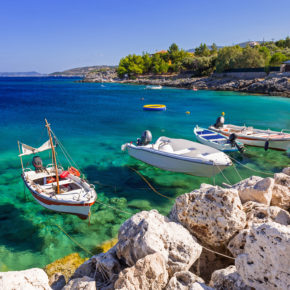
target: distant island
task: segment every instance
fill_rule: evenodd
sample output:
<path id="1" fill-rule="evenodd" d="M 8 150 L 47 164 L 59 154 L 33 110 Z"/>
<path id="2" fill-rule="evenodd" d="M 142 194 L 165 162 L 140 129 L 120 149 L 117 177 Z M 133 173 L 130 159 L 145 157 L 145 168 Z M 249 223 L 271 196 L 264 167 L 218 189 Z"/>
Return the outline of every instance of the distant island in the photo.
<path id="1" fill-rule="evenodd" d="M 95 71 L 105 69 L 103 70 L 111 69 L 115 69 L 118 67 L 116 66 L 98 65 L 94 66 L 80 67 L 66 70 L 59 72 L 54 72 L 49 74 L 49 76 L 63 76 L 67 77 L 74 76 L 84 77 L 87 74 Z"/>
<path id="2" fill-rule="evenodd" d="M 29 72 L 0 72 L 0 77 L 40 77 L 45 76 L 47 75 L 43 74 L 33 71 Z"/>

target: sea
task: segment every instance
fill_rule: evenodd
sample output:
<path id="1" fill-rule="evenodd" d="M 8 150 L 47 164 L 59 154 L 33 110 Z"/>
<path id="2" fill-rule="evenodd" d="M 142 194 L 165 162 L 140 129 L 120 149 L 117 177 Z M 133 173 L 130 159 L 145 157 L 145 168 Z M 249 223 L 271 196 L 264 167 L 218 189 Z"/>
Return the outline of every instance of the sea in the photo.
<path id="1" fill-rule="evenodd" d="M 151 130 L 154 140 L 161 136 L 194 140 L 193 128 L 197 125 L 206 127 L 214 123 L 218 116 L 225 112 L 226 123 L 254 126 L 258 128 L 275 130 L 290 129 L 290 99 L 233 92 L 211 91 L 195 91 L 165 87 L 160 90 L 151 90 L 141 85 L 94 83 L 82 83 L 76 78 L 37 77 L 15 78 L 0 78 L 0 195 L 0 271 L 20 270 L 35 267 L 43 267 L 57 259 L 76 252 L 85 257 L 98 252 L 99 245 L 117 236 L 120 225 L 138 211 L 155 209 L 164 215 L 168 215 L 176 197 L 182 194 L 199 188 L 202 183 L 206 183 L 220 185 L 224 182 L 233 184 L 252 175 L 267 177 L 289 165 L 289 152 L 285 152 L 270 150 L 266 151 L 262 148 L 247 147 L 244 154 L 236 153 L 230 155 L 238 162 L 213 178 L 205 178 L 164 171 L 136 160 L 121 151 L 121 145 L 127 142 L 135 142 L 144 130 Z M 45 124 L 45 117 L 51 125 L 53 131 L 90 183 L 94 184 L 98 195 L 97 203 L 93 205 L 90 221 L 80 219 L 76 216 L 52 212 L 39 205 L 24 186 L 21 176 L 21 169 L 17 141 L 36 147 L 48 140 Z M 160 112 L 143 111 L 144 104 L 165 104 L 168 110 Z M 49 152 L 39 153 L 45 165 L 51 163 L 51 156 Z M 64 168 L 70 165 L 57 148 L 57 157 Z M 32 156 L 24 156 L 23 161 L 25 166 L 32 168 Z M 132 169 L 136 170 L 154 187 L 155 191 L 151 189 L 143 178 Z"/>

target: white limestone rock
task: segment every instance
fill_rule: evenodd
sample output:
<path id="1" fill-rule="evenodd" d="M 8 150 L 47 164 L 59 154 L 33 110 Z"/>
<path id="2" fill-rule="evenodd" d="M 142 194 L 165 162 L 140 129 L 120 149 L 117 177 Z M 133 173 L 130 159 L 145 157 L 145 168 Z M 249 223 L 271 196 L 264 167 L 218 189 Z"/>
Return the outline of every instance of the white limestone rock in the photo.
<path id="1" fill-rule="evenodd" d="M 276 206 L 278 206 L 286 210 L 289 210 L 290 208 L 290 189 L 289 187 L 278 184 L 274 184 L 273 191 L 272 189 L 272 194 L 271 205 Z"/>
<path id="2" fill-rule="evenodd" d="M 244 228 L 246 223 L 246 216 L 243 210 L 241 202 L 239 198 L 237 190 L 231 189 L 225 189 L 218 186 L 203 186 L 202 188 L 182 195 L 177 198 L 170 214 L 170 217 L 180 223 L 190 231 L 190 233 L 196 236 L 204 243 L 216 248 L 223 247 L 235 233 Z"/>
<path id="3" fill-rule="evenodd" d="M 290 281 L 290 227 L 273 222 L 269 222 L 264 224 L 257 224 L 252 226 L 250 233 L 247 237 L 244 252 L 244 254 L 240 254 L 235 261 L 236 268 L 246 285 L 253 287 L 258 290 L 277 289 L 289 289 Z"/>
<path id="4" fill-rule="evenodd" d="M 263 204 L 270 205 L 270 203 L 272 196 L 272 191 L 274 184 L 274 179 L 272 178 L 262 178 L 257 176 L 253 176 L 251 177 L 241 181 L 233 186 L 232 188 L 237 189 L 242 203 L 244 203 L 248 201 L 255 201 Z"/>
<path id="5" fill-rule="evenodd" d="M 263 223 L 271 221 L 279 223 L 283 225 L 290 225 L 290 214 L 286 211 L 276 206 L 267 206 L 263 204 L 251 201 L 244 203 L 243 207 L 246 214 L 247 220 L 247 227 L 249 227 L 254 223 Z"/>
<path id="6" fill-rule="evenodd" d="M 202 250 L 201 246 L 197 243 L 195 238 L 182 226 L 161 215 L 155 210 L 148 211 L 143 211 L 134 215 L 123 224 L 119 231 L 118 242 L 116 246 L 118 258 L 123 261 L 129 266 L 133 266 L 140 259 L 150 254 L 157 253 L 161 253 L 166 261 L 166 267 L 169 274 L 171 276 L 178 271 L 188 270 L 193 263 L 197 260 L 200 255 Z"/>
<path id="7" fill-rule="evenodd" d="M 220 290 L 228 289 L 235 290 L 251 290 L 251 287 L 250 287 L 246 285 L 245 284 L 240 276 L 237 272 L 236 267 L 232 265 L 228 267 L 227 268 L 215 271 L 212 275 L 209 285 L 215 289 Z"/>
<path id="8" fill-rule="evenodd" d="M 117 280 L 114 285 L 114 289 L 123 290 L 145 290 L 150 289 L 159 290 L 163 289 L 166 285 L 168 280 L 168 273 L 166 269 L 166 262 L 162 254 L 158 253 L 153 253 L 155 254 L 148 255 L 143 258 L 138 260 L 134 266 L 127 268 L 120 272 Z"/>
<path id="9" fill-rule="evenodd" d="M 19 289 L 32 290 L 51 290 L 51 287 L 49 285 L 48 277 L 44 270 L 37 268 L 33 268 L 28 270 L 18 271 L 0 272 L 0 289 L 7 290 Z"/>
<path id="10" fill-rule="evenodd" d="M 290 176 L 290 167 L 287 167 L 283 169 L 282 172 L 283 173 L 289 176 Z"/>
<path id="11" fill-rule="evenodd" d="M 62 290 L 96 290 L 96 281 L 92 278 L 85 276 L 81 278 L 79 278 L 73 279 L 68 282 L 68 284 L 63 287 Z"/>
<path id="12" fill-rule="evenodd" d="M 213 288 L 206 286 L 202 278 L 199 277 L 191 272 L 187 271 L 183 271 L 179 272 L 176 272 L 170 280 L 168 284 L 165 289 L 166 290 L 199 290 L 197 289 L 209 290 Z"/>
<path id="13" fill-rule="evenodd" d="M 277 173 L 273 175 L 275 176 L 274 177 L 275 183 L 286 187 L 289 189 L 290 187 L 290 176 L 284 173 Z"/>
<path id="14" fill-rule="evenodd" d="M 246 238 L 250 231 L 249 229 L 243 229 L 235 236 L 230 240 L 227 247 L 234 257 L 236 257 L 244 252 L 244 248 L 246 243 Z"/>

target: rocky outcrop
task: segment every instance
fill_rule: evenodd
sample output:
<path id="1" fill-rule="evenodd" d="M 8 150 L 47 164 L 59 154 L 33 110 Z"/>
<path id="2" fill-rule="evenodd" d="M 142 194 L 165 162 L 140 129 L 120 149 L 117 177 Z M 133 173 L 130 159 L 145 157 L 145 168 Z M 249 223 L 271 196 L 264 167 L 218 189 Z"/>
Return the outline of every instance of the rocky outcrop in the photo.
<path id="1" fill-rule="evenodd" d="M 165 290 L 195 290 L 200 289 L 209 290 L 213 288 L 206 286 L 203 280 L 203 279 L 188 271 L 181 271 L 183 272 L 178 272 L 174 274 L 172 278 L 170 280 Z"/>
<path id="2" fill-rule="evenodd" d="M 83 277 L 70 280 L 68 284 L 63 287 L 62 290 L 78 290 L 76 289 L 85 290 L 96 290 L 96 281 L 92 278 L 85 276 Z"/>
<path id="3" fill-rule="evenodd" d="M 37 268 L 33 268 L 26 270 L 22 271 L 18 271 L 0 272 L 0 289 L 16 289 L 35 290 L 39 289 L 40 290 L 51 290 L 51 287 L 49 286 L 47 274 L 41 269 Z"/>
<path id="4" fill-rule="evenodd" d="M 201 254 L 202 248 L 196 241 L 196 240 L 185 228 L 178 224 L 161 215 L 155 210 L 148 211 L 143 211 L 134 215 L 122 225 L 119 231 L 118 242 L 116 246 L 118 258 L 129 266 L 135 265 L 138 260 L 150 254 L 157 253 L 162 254 L 166 262 L 166 267 L 170 277 L 176 272 L 188 270 Z"/>
<path id="5" fill-rule="evenodd" d="M 276 173 L 274 176 L 275 183 L 273 189 L 271 204 L 272 205 L 278 206 L 286 210 L 290 210 L 290 174 L 286 174 L 290 172 L 290 167 L 284 169 L 282 173 Z"/>
<path id="6" fill-rule="evenodd" d="M 145 290 L 150 289 L 155 290 L 161 290 L 166 286 L 168 278 L 168 273 L 166 269 L 166 262 L 164 259 L 163 255 L 159 253 L 148 255 L 143 258 L 138 260 L 134 266 L 127 268 L 120 272 L 117 280 L 114 285 L 114 289 L 125 290 Z"/>
<path id="7" fill-rule="evenodd" d="M 166 75 L 140 75 L 133 79 L 121 79 L 117 76 L 115 68 L 104 70 L 92 71 L 88 73 L 82 81 L 85 82 L 109 82 L 130 83 L 146 85 L 157 85 L 191 89 L 195 88 L 199 90 L 211 90 L 234 91 L 238 91 L 259 94 L 275 95 L 280 96 L 290 97 L 290 87 L 289 76 L 286 74 L 276 74 L 261 78 L 250 77 L 249 79 L 237 74 L 237 77 L 224 75 L 223 76 L 217 75 L 213 75 L 209 77 L 193 77 L 193 73 L 185 73 Z"/>
<path id="8" fill-rule="evenodd" d="M 250 287 L 246 285 L 245 284 L 240 276 L 237 271 L 235 266 L 232 265 L 224 269 L 219 270 L 215 271 L 212 275 L 211 280 L 209 285 L 215 289 L 218 290 L 230 289 L 233 290 L 251 290 L 251 287 Z"/>
<path id="9" fill-rule="evenodd" d="M 290 176 L 290 167 L 287 167 L 283 169 L 282 172 L 283 173 L 289 176 Z"/>
<path id="10" fill-rule="evenodd" d="M 237 189 L 242 203 L 244 203 L 248 201 L 254 201 L 268 205 L 270 205 L 270 203 L 272 196 L 272 191 L 274 184 L 274 180 L 271 178 L 262 178 L 257 176 L 253 176 L 251 177 L 241 181 L 233 186 L 232 188 Z"/>
<path id="11" fill-rule="evenodd" d="M 224 247 L 232 236 L 245 227 L 246 223 L 246 216 L 243 210 L 238 194 L 237 190 L 233 189 L 226 189 L 216 186 L 207 185 L 190 193 L 184 194 L 177 198 L 170 214 L 170 217 L 180 223 L 205 244 L 217 248 Z"/>
<path id="12" fill-rule="evenodd" d="M 243 207 L 247 217 L 247 227 L 249 227 L 254 223 L 265 223 L 271 221 L 284 225 L 290 225 L 290 214 L 286 211 L 276 206 L 267 206 L 263 204 L 251 201 L 249 201 L 243 205 Z"/>
<path id="13" fill-rule="evenodd" d="M 290 250 L 290 227 L 285 226 L 272 222 L 267 222 L 269 223 L 253 225 L 250 230 L 250 234 L 247 236 L 245 245 L 244 254 L 239 254 L 235 261 L 236 268 L 246 285 L 253 287 L 258 290 L 273 289 L 288 289 L 290 282 L 290 260 L 289 256 Z"/>
<path id="14" fill-rule="evenodd" d="M 60 290 L 66 285 L 66 281 L 64 275 L 63 275 L 60 273 L 56 273 L 52 275 L 49 279 L 49 284 L 53 290 Z"/>

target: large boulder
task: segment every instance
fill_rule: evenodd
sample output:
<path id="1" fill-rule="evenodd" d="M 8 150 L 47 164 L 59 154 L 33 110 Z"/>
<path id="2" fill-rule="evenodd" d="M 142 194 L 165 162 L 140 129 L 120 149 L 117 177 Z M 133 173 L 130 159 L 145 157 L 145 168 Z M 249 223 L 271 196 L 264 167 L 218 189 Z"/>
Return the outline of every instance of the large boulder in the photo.
<path id="1" fill-rule="evenodd" d="M 14 289 L 37 290 L 37 289 L 42 290 L 51 290 L 51 287 L 49 285 L 48 277 L 44 270 L 37 268 L 33 268 L 28 270 L 18 271 L 0 272 L 0 289 L 6 290 Z"/>
<path id="2" fill-rule="evenodd" d="M 278 184 L 275 184 L 272 191 L 272 196 L 271 205 L 276 206 L 278 206 L 286 210 L 289 210 L 290 208 L 290 189 L 289 187 Z"/>
<path id="3" fill-rule="evenodd" d="M 73 279 L 68 282 L 68 284 L 63 287 L 62 290 L 79 290 L 77 289 L 84 290 L 96 290 L 96 281 L 92 278 L 85 276 L 81 278 L 79 278 Z"/>
<path id="4" fill-rule="evenodd" d="M 287 167 L 283 169 L 282 172 L 283 173 L 289 176 L 290 176 L 290 167 Z"/>
<path id="5" fill-rule="evenodd" d="M 272 205 L 278 206 L 286 210 L 290 210 L 290 177 L 288 173 L 290 167 L 284 169 L 282 173 L 277 173 L 274 175 L 274 179 L 275 183 L 273 188 L 272 195 L 271 205 Z"/>
<path id="6" fill-rule="evenodd" d="M 249 201 L 243 205 L 244 210 L 246 214 L 247 220 L 247 227 L 249 227 L 254 223 L 263 223 L 271 221 L 282 224 L 283 225 L 290 225 L 290 214 L 286 211 L 276 206 L 267 206 L 263 204 L 251 201 Z"/>
<path id="7" fill-rule="evenodd" d="M 178 271 L 188 270 L 193 263 L 197 260 L 200 255 L 202 250 L 201 246 L 197 243 L 195 238 L 182 226 L 161 215 L 155 210 L 148 211 L 143 211 L 134 215 L 123 224 L 120 229 L 118 238 L 119 240 L 116 246 L 118 258 L 124 262 L 128 266 L 134 266 L 138 260 L 150 254 L 157 253 L 161 253 L 166 261 L 166 267 L 169 274 L 171 276 Z"/>
<path id="8" fill-rule="evenodd" d="M 256 176 L 252 176 L 252 177 L 245 179 L 234 185 L 233 186 L 232 188 L 237 189 L 242 203 L 244 203 L 248 201 L 255 201 L 263 204 L 270 205 L 270 203 L 272 196 L 272 191 L 274 184 L 274 179 L 272 178 L 263 178 Z"/>
<path id="9" fill-rule="evenodd" d="M 247 237 L 244 252 L 244 254 L 239 254 L 235 261 L 236 268 L 246 285 L 253 287 L 258 290 L 273 289 L 288 289 L 290 282 L 290 227 L 273 222 L 269 222 L 264 224 L 257 224 L 252 226 L 250 233 Z"/>
<path id="10" fill-rule="evenodd" d="M 180 223 L 190 231 L 190 233 L 196 236 L 205 244 L 216 248 L 223 247 L 234 234 L 245 227 L 246 221 L 246 216 L 243 210 L 241 202 L 239 198 L 237 190 L 231 189 L 225 189 L 218 186 L 204 185 L 201 188 L 192 192 L 179 196 L 176 200 L 170 214 L 170 217 Z"/>
<path id="11" fill-rule="evenodd" d="M 260 203 L 249 201 L 244 204 L 243 207 L 247 217 L 247 224 L 246 228 L 242 230 L 235 236 L 230 240 L 227 247 L 233 255 L 235 257 L 244 252 L 244 248 L 246 241 L 247 236 L 250 232 L 250 227 L 254 224 L 270 222 L 275 222 L 284 225 L 290 225 L 290 214 L 286 211 L 278 207 L 274 206 L 270 206 L 270 207 Z"/>
<path id="12" fill-rule="evenodd" d="M 199 277 L 191 272 L 187 271 L 184 271 L 180 272 L 176 272 L 170 280 L 166 288 L 164 289 L 169 290 L 199 290 L 197 289 L 209 290 L 213 288 L 206 286 L 203 280 Z"/>
<path id="13" fill-rule="evenodd" d="M 114 289 L 125 290 L 141 290 L 153 289 L 159 290 L 163 289 L 166 285 L 168 280 L 168 273 L 166 269 L 166 263 L 162 254 L 158 253 L 155 253 L 138 260 L 134 266 L 127 268 L 120 272 L 117 280 L 114 285 Z"/>
<path id="14" fill-rule="evenodd" d="M 245 284 L 240 276 L 237 272 L 236 267 L 232 265 L 228 267 L 227 268 L 215 271 L 212 275 L 211 280 L 209 284 L 212 287 L 217 290 L 231 289 L 232 290 L 251 290 L 251 287 L 250 287 L 246 285 Z"/>

